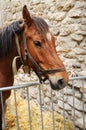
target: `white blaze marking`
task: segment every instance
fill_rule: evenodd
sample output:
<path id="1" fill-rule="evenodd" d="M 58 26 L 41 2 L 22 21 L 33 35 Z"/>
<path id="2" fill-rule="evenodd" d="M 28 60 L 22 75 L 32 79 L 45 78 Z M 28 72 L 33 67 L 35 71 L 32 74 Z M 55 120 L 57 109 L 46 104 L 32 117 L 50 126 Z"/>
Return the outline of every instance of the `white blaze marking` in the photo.
<path id="1" fill-rule="evenodd" d="M 46 35 L 48 40 L 50 41 L 51 39 L 51 35 L 48 31 L 47 35 Z"/>

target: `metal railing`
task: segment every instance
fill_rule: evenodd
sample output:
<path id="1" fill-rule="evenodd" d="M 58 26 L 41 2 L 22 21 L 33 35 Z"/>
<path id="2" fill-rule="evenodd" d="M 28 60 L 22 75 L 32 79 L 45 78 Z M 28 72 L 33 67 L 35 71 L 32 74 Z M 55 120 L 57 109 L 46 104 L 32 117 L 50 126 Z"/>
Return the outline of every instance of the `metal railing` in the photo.
<path id="1" fill-rule="evenodd" d="M 30 97 L 29 88 L 35 86 L 40 86 L 38 87 L 40 102 L 40 111 L 41 115 L 40 113 L 41 119 L 41 129 L 39 130 L 45 130 L 44 126 L 43 111 L 42 105 L 41 101 L 42 103 L 41 92 L 41 84 L 37 81 L 35 82 L 31 83 L 33 82 L 31 82 L 23 84 L 15 85 L 17 86 L 12 86 L 1 88 L 0 89 L 0 94 L 1 100 L 0 98 L 2 105 L 3 120 L 4 124 L 4 130 L 7 130 L 6 125 L 5 115 L 3 102 L 3 98 L 2 93 L 3 91 L 12 90 L 14 91 L 14 97 L 16 112 L 16 130 L 20 130 L 19 123 L 18 110 L 16 100 L 17 96 L 16 98 L 16 90 L 24 88 L 26 89 L 26 91 L 28 102 L 27 101 L 28 107 L 28 115 L 30 124 L 29 125 L 29 129 L 27 130 L 33 130 L 32 126 L 31 115 L 30 108 L 31 110 L 30 105 Z M 82 101 L 82 105 L 83 113 L 82 111 L 83 117 L 83 129 L 81 130 L 85 130 L 86 128 L 86 123 L 85 125 L 86 120 L 85 117 L 86 119 L 85 106 L 85 101 L 83 99 L 84 99 L 85 91 L 85 85 L 84 83 L 86 79 L 86 77 L 80 76 L 82 77 L 76 77 L 70 78 L 71 90 L 72 88 L 73 96 L 73 120 L 72 120 L 73 122 L 74 130 L 76 130 L 76 126 L 75 111 L 75 91 L 74 87 L 75 87 L 74 81 L 78 81 L 81 80 L 82 84 L 82 96 L 83 96 Z M 55 113 L 54 109 L 53 100 L 52 92 L 53 90 L 51 88 L 51 101 L 52 107 L 51 105 L 52 109 L 52 130 L 56 130 L 55 127 L 55 122 L 54 111 Z M 64 88 L 61 92 L 63 96 L 62 95 L 63 101 L 63 109 L 64 125 L 64 129 L 62 130 L 66 130 L 66 121 L 65 106 L 65 102 L 64 98 L 65 98 L 64 92 Z M 50 83 L 47 83 L 49 82 L 45 83 L 47 85 Z M 57 93 L 59 93 L 58 91 Z M 57 105 L 58 107 L 58 104 Z"/>

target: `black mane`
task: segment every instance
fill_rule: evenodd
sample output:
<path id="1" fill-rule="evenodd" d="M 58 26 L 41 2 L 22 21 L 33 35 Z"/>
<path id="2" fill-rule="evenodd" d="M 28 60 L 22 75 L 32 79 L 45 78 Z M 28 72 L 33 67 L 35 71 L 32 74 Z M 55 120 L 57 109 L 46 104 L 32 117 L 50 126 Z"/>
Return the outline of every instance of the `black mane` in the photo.
<path id="1" fill-rule="evenodd" d="M 22 22 L 23 21 L 18 21 L 13 23 L 7 27 L 3 29 L 3 31 L 0 30 L 0 57 L 3 57 L 8 55 L 12 50 L 12 39 L 15 33 L 17 34 L 21 32 L 22 31 L 19 26 Z"/>

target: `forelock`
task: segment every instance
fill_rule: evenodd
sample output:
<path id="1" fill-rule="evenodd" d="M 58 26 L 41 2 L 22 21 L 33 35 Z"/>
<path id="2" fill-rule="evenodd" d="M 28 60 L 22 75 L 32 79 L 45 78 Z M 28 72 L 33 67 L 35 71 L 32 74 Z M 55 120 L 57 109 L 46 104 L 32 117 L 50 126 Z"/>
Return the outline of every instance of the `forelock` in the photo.
<path id="1" fill-rule="evenodd" d="M 45 39 L 47 39 L 47 33 L 49 32 L 49 28 L 48 25 L 42 18 L 38 17 L 33 17 L 34 22 L 37 30 L 40 35 Z"/>

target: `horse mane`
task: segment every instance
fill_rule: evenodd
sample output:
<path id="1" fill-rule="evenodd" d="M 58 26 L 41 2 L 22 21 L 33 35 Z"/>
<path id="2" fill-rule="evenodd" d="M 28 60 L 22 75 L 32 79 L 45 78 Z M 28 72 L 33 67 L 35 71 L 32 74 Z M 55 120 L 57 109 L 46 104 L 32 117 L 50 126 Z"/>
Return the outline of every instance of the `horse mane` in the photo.
<path id="1" fill-rule="evenodd" d="M 6 27 L 1 30 L 0 31 L 0 57 L 4 57 L 8 55 L 12 50 L 13 47 L 12 42 L 13 37 L 15 34 L 16 33 L 17 34 L 21 32 L 22 32 L 22 31 L 19 26 L 22 21 L 20 20 L 15 22 L 14 22 L 10 25 Z"/>
<path id="2" fill-rule="evenodd" d="M 0 57 L 4 57 L 8 55 L 8 54 L 12 52 L 13 44 L 12 46 L 12 41 L 15 34 L 19 34 L 22 33 L 24 29 L 22 29 L 18 26 L 23 22 L 20 20 L 15 22 L 14 22 L 10 25 L 4 28 L 3 28 L 2 32 L 0 29 Z M 47 23 L 41 18 L 39 17 L 32 17 L 37 30 L 40 35 L 45 39 L 46 39 L 46 33 L 49 31 Z"/>

